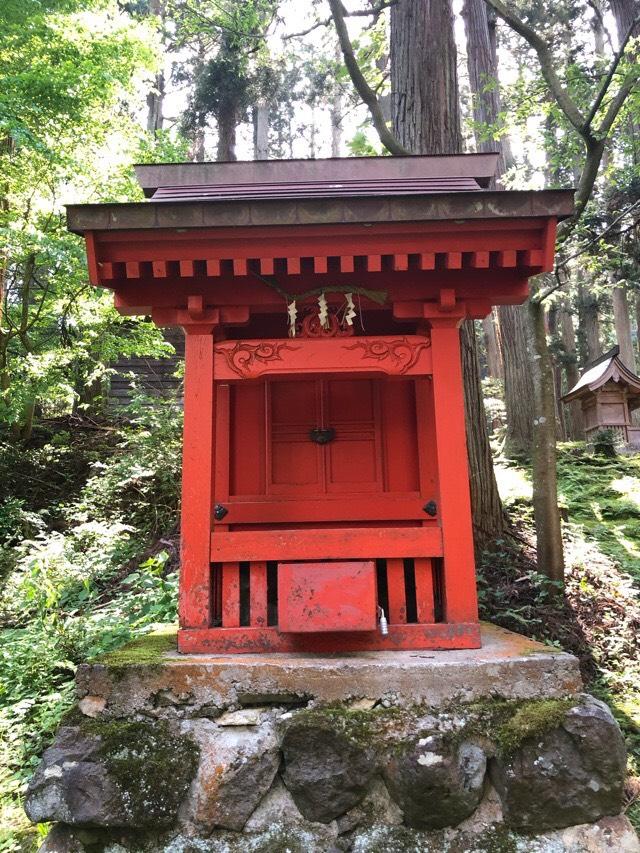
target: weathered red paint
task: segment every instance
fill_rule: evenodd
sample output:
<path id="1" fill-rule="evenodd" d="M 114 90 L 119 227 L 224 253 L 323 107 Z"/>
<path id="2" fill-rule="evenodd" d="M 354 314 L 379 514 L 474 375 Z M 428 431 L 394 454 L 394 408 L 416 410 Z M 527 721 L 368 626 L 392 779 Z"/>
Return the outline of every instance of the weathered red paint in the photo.
<path id="1" fill-rule="evenodd" d="M 462 624 L 410 624 L 390 626 L 388 636 L 382 636 L 379 631 L 365 632 L 354 631 L 299 634 L 282 633 L 275 627 L 263 629 L 245 628 L 236 629 L 214 628 L 205 630 L 181 629 L 178 634 L 178 650 L 184 653 L 211 653 L 224 654 L 270 652 L 301 652 L 327 654 L 346 652 L 415 649 L 457 649 L 480 648 L 480 627 L 478 622 Z"/>
<path id="2" fill-rule="evenodd" d="M 184 652 L 333 652 L 384 649 L 471 648 L 480 646 L 467 463 L 459 327 L 463 319 L 485 317 L 493 304 L 519 304 L 527 297 L 529 276 L 552 268 L 556 217 L 513 213 L 506 217 L 444 220 L 303 222 L 301 207 L 281 224 L 229 226 L 205 200 L 191 212 L 211 211 L 212 218 L 190 227 L 188 218 L 172 227 L 92 227 L 86 234 L 91 282 L 112 288 L 121 314 L 151 314 L 156 324 L 182 326 L 186 332 L 185 404 L 179 649 Z M 358 294 L 357 309 L 364 326 L 341 327 L 335 317 L 329 333 L 304 323 L 296 337 L 288 337 L 283 295 L 263 280 L 267 277 L 292 296 L 325 287 L 331 311 L 344 306 L 344 288 L 385 291 L 383 304 Z M 257 223 L 277 202 L 252 202 L 250 221 Z M 385 607 L 389 636 L 376 630 L 378 605 Z M 302 312 L 314 304 L 313 298 L 298 306 Z"/>
<path id="3" fill-rule="evenodd" d="M 375 567 L 374 561 L 344 562 L 322 562 L 280 563 L 278 567 L 278 591 L 279 631 L 291 633 L 308 633 L 354 631 L 376 632 L 377 597 Z"/>

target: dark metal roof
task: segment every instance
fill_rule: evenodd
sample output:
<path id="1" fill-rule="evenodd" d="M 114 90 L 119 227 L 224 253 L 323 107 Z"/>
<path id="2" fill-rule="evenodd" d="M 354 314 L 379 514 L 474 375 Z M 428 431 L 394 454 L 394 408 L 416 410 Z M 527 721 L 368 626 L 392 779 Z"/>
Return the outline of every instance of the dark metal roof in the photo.
<path id="1" fill-rule="evenodd" d="M 405 182 L 408 188 L 414 182 L 429 180 L 447 181 L 461 179 L 472 179 L 474 189 L 488 187 L 496 172 L 498 154 L 493 153 L 430 156 L 340 158 L 296 160 L 277 160 L 137 165 L 135 169 L 137 178 L 147 197 L 160 198 L 155 194 L 158 189 L 209 187 L 289 186 L 299 184 L 317 187 L 319 191 L 310 197 L 332 194 L 330 188 L 340 184 L 369 184 L 378 186 L 378 192 L 365 194 L 383 194 L 383 184 L 392 186 L 398 182 Z M 328 192 L 321 194 L 320 186 L 325 187 Z"/>
<path id="2" fill-rule="evenodd" d="M 471 177 L 434 177 L 397 179 L 296 182 L 271 183 L 265 182 L 241 184 L 215 184 L 188 186 L 160 186 L 153 194 L 152 201 L 159 202 L 183 200 L 212 200 L 306 199 L 321 198 L 383 196 L 401 196 L 453 192 L 481 191 L 481 188 L 476 179 Z"/>

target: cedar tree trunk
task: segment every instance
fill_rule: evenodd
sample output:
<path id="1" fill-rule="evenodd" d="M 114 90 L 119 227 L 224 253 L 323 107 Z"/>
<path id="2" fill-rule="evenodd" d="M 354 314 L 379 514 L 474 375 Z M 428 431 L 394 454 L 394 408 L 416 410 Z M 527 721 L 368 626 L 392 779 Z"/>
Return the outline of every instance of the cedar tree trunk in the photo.
<path id="1" fill-rule="evenodd" d="M 451 0 L 399 0 L 391 9 L 391 28 L 390 51 L 393 125 L 397 139 L 403 147 L 415 153 L 450 154 L 461 152 L 463 147 L 459 113 L 459 100 L 454 22 Z M 479 373 L 474 321 L 467 320 L 461 326 L 461 343 L 465 384 L 465 403 L 473 521 L 478 541 L 488 541 L 501 535 L 504 530 L 504 519 L 493 467 Z"/>

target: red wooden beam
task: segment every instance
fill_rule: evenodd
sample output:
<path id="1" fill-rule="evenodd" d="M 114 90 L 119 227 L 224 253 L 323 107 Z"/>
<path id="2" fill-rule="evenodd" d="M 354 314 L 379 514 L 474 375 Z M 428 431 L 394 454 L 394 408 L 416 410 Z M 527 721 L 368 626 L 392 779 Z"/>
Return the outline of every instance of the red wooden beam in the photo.
<path id="1" fill-rule="evenodd" d="M 206 630 L 179 630 L 178 635 L 178 649 L 184 653 L 209 653 L 216 654 L 299 652 L 323 654 L 378 650 L 462 649 L 481 648 L 480 629 L 478 623 L 456 624 L 414 624 L 390 625 L 388 636 L 382 636 L 379 631 L 371 632 L 350 632 L 318 634 L 296 634 L 280 633 L 277 628 L 242 628 L 234 629 L 214 628 Z"/>
<path id="2" fill-rule="evenodd" d="M 351 371 L 365 373 L 381 373 L 389 375 L 423 375 L 431 373 L 430 341 L 427 337 L 416 335 L 401 335 L 397 336 L 361 337 L 348 337 L 318 340 L 312 339 L 262 339 L 221 342 L 215 348 L 215 371 L 218 378 L 225 381 L 272 375 L 337 372 Z"/>
<path id="3" fill-rule="evenodd" d="M 226 628 L 235 628 L 240 626 L 240 588 L 239 565 L 237 562 L 228 562 L 223 564 L 222 569 L 222 625 Z"/>
<path id="4" fill-rule="evenodd" d="M 215 414 L 213 340 L 213 325 L 196 327 L 196 332 L 189 331 L 185 337 L 184 428 L 182 474 L 180 603 L 180 625 L 185 628 L 204 628 L 210 625 L 211 580 L 210 561 L 211 509 L 214 499 L 213 484 L 213 455 Z"/>
<path id="5" fill-rule="evenodd" d="M 167 274 L 167 263 L 164 261 L 152 261 L 152 273 L 155 278 L 166 278 Z"/>
<path id="6" fill-rule="evenodd" d="M 212 562 L 271 560 L 276 554 L 280 560 L 369 559 L 377 556 L 382 558 L 442 556 L 442 533 L 438 527 L 378 527 L 323 529 L 321 535 L 315 530 L 262 530 L 225 533 L 215 531 L 211 537 L 211 558 Z M 455 525 L 450 535 L 455 536 Z"/>
<path id="7" fill-rule="evenodd" d="M 265 561 L 254 562 L 250 564 L 250 626 L 266 628 L 268 615 L 267 610 L 267 566 Z"/>

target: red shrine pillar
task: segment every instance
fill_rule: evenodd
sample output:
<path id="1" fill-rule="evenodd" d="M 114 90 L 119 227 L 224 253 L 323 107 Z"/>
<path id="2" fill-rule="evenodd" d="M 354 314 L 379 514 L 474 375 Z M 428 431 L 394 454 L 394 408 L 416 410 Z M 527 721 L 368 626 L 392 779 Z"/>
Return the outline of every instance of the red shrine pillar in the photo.
<path id="1" fill-rule="evenodd" d="M 466 438 L 463 378 L 461 360 L 459 328 L 464 318 L 457 309 L 454 313 L 433 314 L 427 318 L 431 328 L 431 343 L 433 374 L 433 390 L 437 461 L 439 481 L 439 512 L 443 540 L 444 602 L 445 621 L 449 623 L 474 623 L 478 618 L 473 537 Z"/>
<path id="2" fill-rule="evenodd" d="M 214 323 L 198 323 L 184 326 L 185 338 L 185 367 L 181 523 L 181 556 L 179 610 L 181 628 L 206 628 L 210 627 L 211 591 L 210 555 L 211 549 L 211 513 L 213 505 L 214 475 L 214 435 L 215 413 L 214 376 Z"/>

